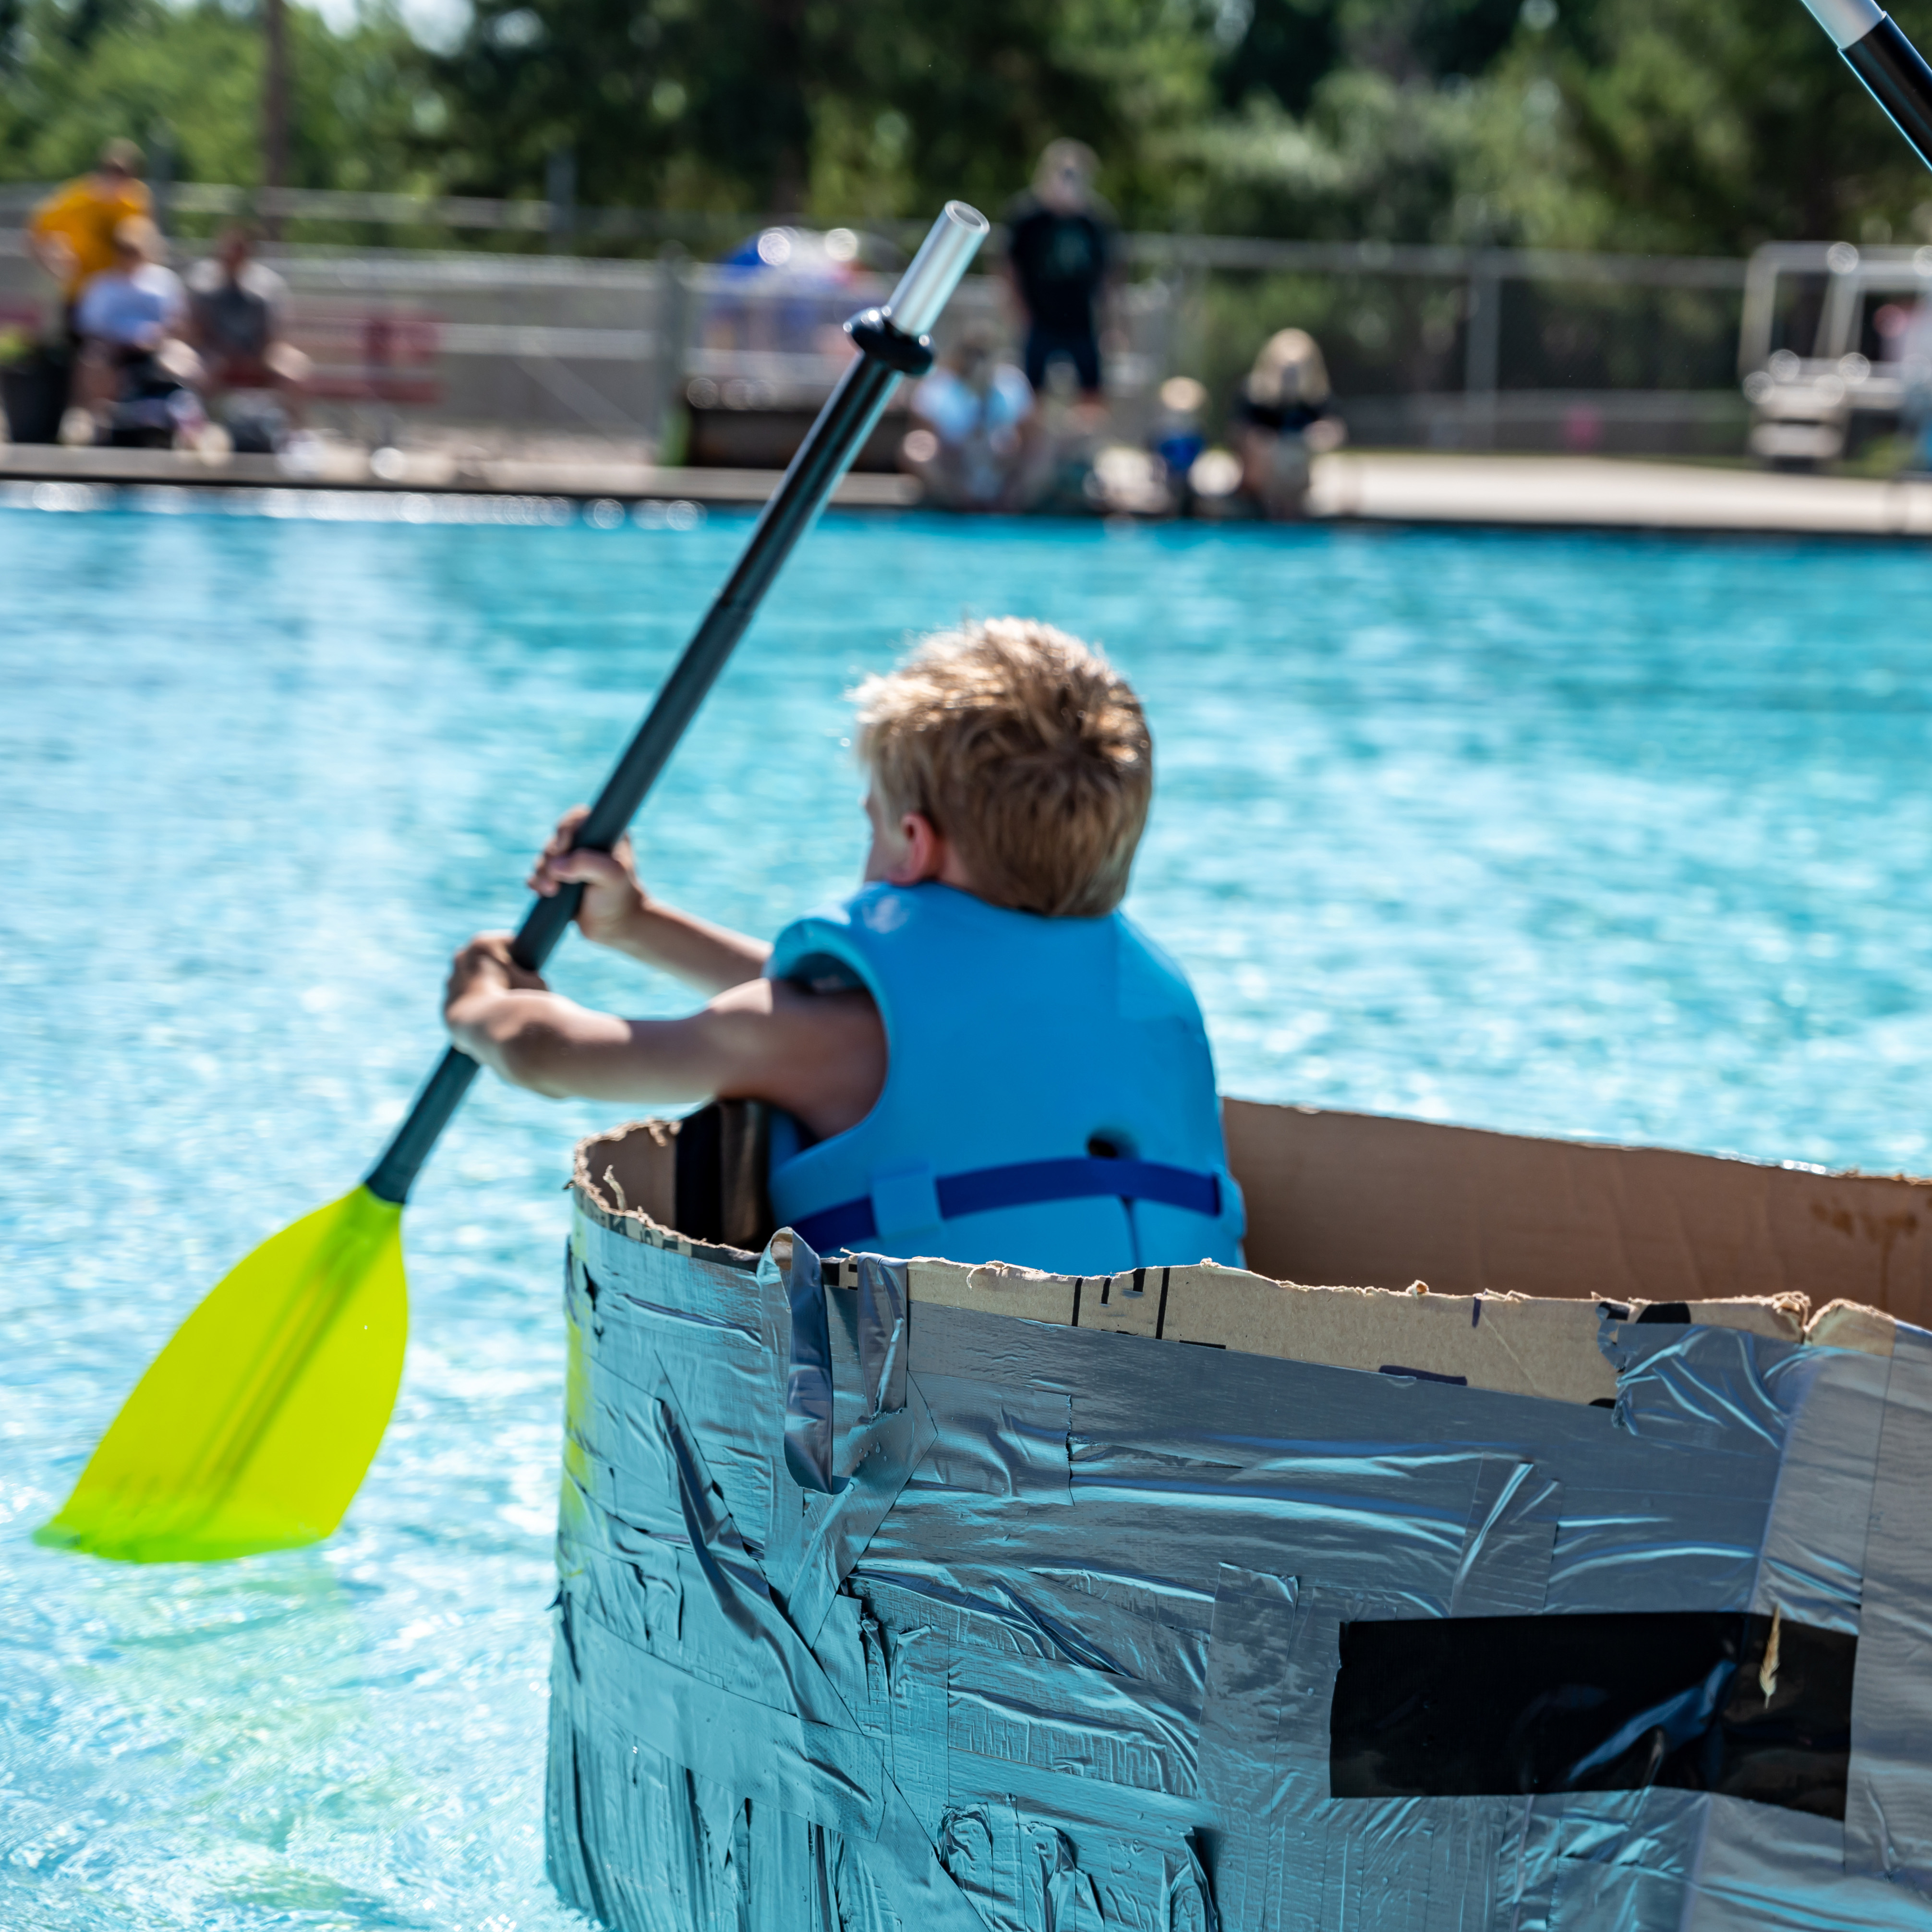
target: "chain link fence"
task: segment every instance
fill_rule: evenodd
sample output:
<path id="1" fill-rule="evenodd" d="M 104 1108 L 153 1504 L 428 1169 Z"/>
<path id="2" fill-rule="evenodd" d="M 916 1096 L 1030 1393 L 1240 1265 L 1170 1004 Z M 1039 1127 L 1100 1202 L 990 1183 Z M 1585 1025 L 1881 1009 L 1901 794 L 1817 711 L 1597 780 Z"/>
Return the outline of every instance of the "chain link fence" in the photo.
<path id="1" fill-rule="evenodd" d="M 884 298 L 910 233 L 890 224 L 848 231 L 850 272 L 821 286 L 696 261 L 759 232 L 746 220 L 502 202 L 286 190 L 274 196 L 207 184 L 176 184 L 161 197 L 180 259 L 196 256 L 222 219 L 268 214 L 295 236 L 262 250 L 291 287 L 292 335 L 317 364 L 316 412 L 346 434 L 378 442 L 411 430 L 596 437 L 674 458 L 767 467 L 782 457 L 843 366 L 837 326 L 854 309 Z M 1140 233 L 1124 238 L 1122 278 L 1109 303 L 1108 385 L 1121 434 L 1142 431 L 1164 376 L 1187 373 L 1205 382 L 1217 431 L 1243 372 L 1268 335 L 1289 325 L 1307 328 L 1324 347 L 1342 417 L 1357 446 L 1736 454 L 1744 450 L 1750 410 L 1737 385 L 1747 264 L 1732 260 Z M 18 224 L 42 188 L 0 188 L 0 326 L 50 321 L 49 286 L 28 256 Z M 1000 276 L 969 278 L 941 334 L 979 326 L 1012 341 L 1018 321 Z M 426 242 L 481 234 L 484 248 L 376 246 L 371 236 Z M 890 467 L 893 445 L 889 424 L 864 460 Z"/>

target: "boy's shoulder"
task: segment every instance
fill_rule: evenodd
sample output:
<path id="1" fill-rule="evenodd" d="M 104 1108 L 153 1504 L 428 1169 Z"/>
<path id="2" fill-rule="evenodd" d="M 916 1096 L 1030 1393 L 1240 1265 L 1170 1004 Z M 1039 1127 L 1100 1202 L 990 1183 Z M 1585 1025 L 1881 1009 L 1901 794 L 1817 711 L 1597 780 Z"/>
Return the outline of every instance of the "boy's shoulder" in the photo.
<path id="1" fill-rule="evenodd" d="M 1112 978 L 1120 1011 L 1129 1018 L 1198 1011 L 1191 982 L 1178 961 L 1126 914 L 1118 910 L 1094 918 L 1055 920 L 1001 907 L 957 888 L 931 881 L 908 887 L 877 881 L 795 920 L 778 934 L 768 970 L 774 977 L 814 977 L 827 958 L 884 964 L 884 952 L 906 953 L 908 967 L 922 973 L 924 964 L 968 970 L 961 946 L 975 944 L 1006 952 L 1055 977 L 1064 970 Z M 873 942 L 896 942 L 875 954 Z"/>
<path id="2" fill-rule="evenodd" d="M 1126 914 L 1114 914 L 1120 934 L 1118 997 L 1124 1018 L 1179 1015 L 1198 1016 L 1198 1003 L 1190 978 L 1180 963 Z"/>

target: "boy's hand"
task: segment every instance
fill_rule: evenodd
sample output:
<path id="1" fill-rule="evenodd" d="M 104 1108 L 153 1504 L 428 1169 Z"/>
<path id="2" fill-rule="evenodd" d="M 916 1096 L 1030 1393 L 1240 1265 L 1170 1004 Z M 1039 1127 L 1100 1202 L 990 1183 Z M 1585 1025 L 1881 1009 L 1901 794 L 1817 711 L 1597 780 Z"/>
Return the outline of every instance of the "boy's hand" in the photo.
<path id="1" fill-rule="evenodd" d="M 444 994 L 446 1015 L 470 995 L 509 990 L 548 991 L 542 976 L 518 964 L 510 955 L 513 935 L 506 932 L 478 934 L 455 955 Z"/>
<path id="2" fill-rule="evenodd" d="M 586 938 L 597 944 L 621 949 L 650 902 L 636 878 L 632 844 L 627 833 L 610 854 L 572 848 L 576 834 L 588 813 L 588 807 L 578 806 L 564 814 L 526 883 L 542 896 L 552 897 L 563 884 L 580 884 L 584 886 L 575 920 Z"/>

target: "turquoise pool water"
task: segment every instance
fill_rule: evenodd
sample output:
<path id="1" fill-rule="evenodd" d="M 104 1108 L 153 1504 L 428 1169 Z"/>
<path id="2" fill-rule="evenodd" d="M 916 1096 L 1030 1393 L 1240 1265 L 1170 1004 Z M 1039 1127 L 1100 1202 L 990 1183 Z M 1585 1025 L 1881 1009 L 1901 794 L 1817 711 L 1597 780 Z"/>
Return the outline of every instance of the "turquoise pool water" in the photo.
<path id="1" fill-rule="evenodd" d="M 438 1048 L 435 997 L 447 951 L 476 926 L 514 920 L 522 861 L 557 806 L 591 790 L 747 526 L 482 528 L 0 512 L 0 1925 L 15 1928 L 554 1928 L 569 1922 L 542 1880 L 539 1802 L 561 1354 L 556 1300 L 568 1144 L 605 1114 L 481 1088 L 428 1170 L 408 1220 L 414 1339 L 394 1426 L 342 1534 L 326 1548 L 216 1568 L 131 1570 L 49 1555 L 28 1545 L 133 1378 L 200 1292 L 242 1249 L 357 1177 Z M 910 519 L 828 521 L 801 554 L 644 821 L 647 874 L 667 894 L 761 932 L 852 878 L 862 843 L 840 692 L 911 631 L 969 610 L 1032 610 L 1106 641 L 1147 696 L 1160 748 L 1160 796 L 1131 906 L 1196 977 L 1229 1091 L 1832 1164 L 1932 1171 L 1932 557 L 1918 549 L 1309 532 L 1140 531 Z M 555 976 L 583 997 L 665 1011 L 678 995 L 571 946 Z"/>

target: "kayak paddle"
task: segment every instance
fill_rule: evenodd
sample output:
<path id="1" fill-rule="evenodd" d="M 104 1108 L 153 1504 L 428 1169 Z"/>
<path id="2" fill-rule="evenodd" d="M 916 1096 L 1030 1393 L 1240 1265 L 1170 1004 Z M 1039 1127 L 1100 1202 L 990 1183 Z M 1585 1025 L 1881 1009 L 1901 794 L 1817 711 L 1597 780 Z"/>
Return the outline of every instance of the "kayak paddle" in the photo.
<path id="1" fill-rule="evenodd" d="M 386 1427 L 400 1378 L 407 1323 L 400 1216 L 412 1183 L 478 1071 L 476 1062 L 450 1047 L 364 1182 L 349 1194 L 278 1232 L 236 1265 L 190 1314 L 131 1393 L 58 1514 L 34 1534 L 37 1542 L 128 1562 L 208 1560 L 309 1544 L 332 1534 L 358 1487 Z M 900 374 L 922 374 L 932 360 L 927 338 L 988 230 L 983 216 L 957 201 L 946 206 L 884 309 L 868 310 L 846 325 L 860 352 L 848 366 L 766 506 L 730 576 L 711 605 L 578 830 L 578 846 L 607 852 L 614 846 L 670 756 L 791 550 L 813 521 L 874 425 Z M 515 938 L 514 956 L 538 970 L 574 916 L 580 886 L 536 900 Z"/>
<path id="2" fill-rule="evenodd" d="M 1805 0 L 1808 9 L 1830 37 L 1844 60 L 1922 160 L 1932 166 L 1932 72 L 1908 38 L 1874 0 Z"/>

